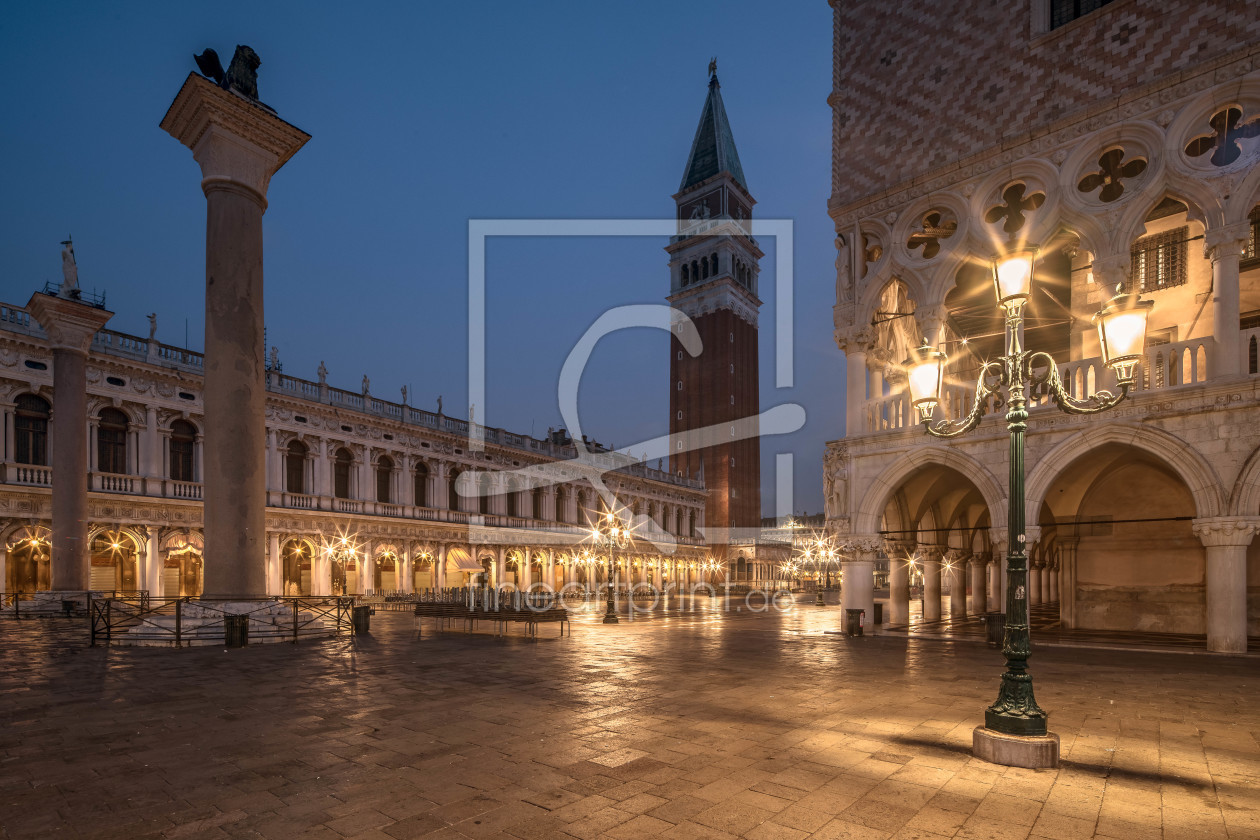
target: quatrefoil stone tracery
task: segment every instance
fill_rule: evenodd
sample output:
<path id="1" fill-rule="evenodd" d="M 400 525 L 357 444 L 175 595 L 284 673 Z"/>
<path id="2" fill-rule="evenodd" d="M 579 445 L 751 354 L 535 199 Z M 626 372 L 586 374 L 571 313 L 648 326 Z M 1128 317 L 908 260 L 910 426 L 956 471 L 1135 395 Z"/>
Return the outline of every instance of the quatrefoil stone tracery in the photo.
<path id="1" fill-rule="evenodd" d="M 1098 197 L 1101 202 L 1108 203 L 1118 200 L 1125 191 L 1124 181 L 1136 178 L 1146 170 L 1147 162 L 1144 158 L 1136 157 L 1125 160 L 1125 150 L 1119 146 L 1104 152 L 1098 159 L 1099 169 L 1084 176 L 1078 184 L 1078 190 L 1083 193 L 1091 193 L 1101 188 Z"/>
<path id="2" fill-rule="evenodd" d="M 934 257 L 941 251 L 941 241 L 954 235 L 957 229 L 957 221 L 945 221 L 943 212 L 939 210 L 931 210 L 922 217 L 920 229 L 910 234 L 906 243 L 908 250 L 922 249 L 922 258 L 929 259 Z"/>
<path id="3" fill-rule="evenodd" d="M 1001 194 L 1002 203 L 990 208 L 983 219 L 991 225 L 1003 220 L 1003 231 L 1012 237 L 1025 225 L 1026 214 L 1036 210 L 1044 204 L 1046 197 L 1045 192 L 1036 192 L 1025 197 L 1028 186 L 1022 182 L 1015 182 L 1008 185 Z"/>
<path id="4" fill-rule="evenodd" d="M 1209 162 L 1215 167 L 1224 167 L 1233 163 L 1243 154 L 1239 141 L 1260 136 L 1260 116 L 1254 116 L 1244 122 L 1243 111 L 1239 106 L 1230 106 L 1215 112 L 1208 122 L 1212 132 L 1197 136 L 1189 142 L 1185 148 L 1186 155 L 1192 158 L 1198 158 L 1210 152 Z"/>

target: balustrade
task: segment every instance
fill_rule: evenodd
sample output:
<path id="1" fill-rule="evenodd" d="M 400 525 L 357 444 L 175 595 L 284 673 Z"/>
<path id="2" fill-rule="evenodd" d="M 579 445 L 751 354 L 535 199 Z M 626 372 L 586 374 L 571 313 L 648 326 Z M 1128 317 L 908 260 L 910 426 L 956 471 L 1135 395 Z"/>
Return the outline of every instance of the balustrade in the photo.
<path id="1" fill-rule="evenodd" d="M 173 498 L 197 500 L 202 500 L 202 485 L 199 483 L 172 481 L 167 482 L 168 496 Z"/>
<path id="2" fill-rule="evenodd" d="M 138 492 L 138 479 L 133 476 L 119 474 L 95 473 L 90 485 L 94 490 L 104 492 L 134 494 Z"/>

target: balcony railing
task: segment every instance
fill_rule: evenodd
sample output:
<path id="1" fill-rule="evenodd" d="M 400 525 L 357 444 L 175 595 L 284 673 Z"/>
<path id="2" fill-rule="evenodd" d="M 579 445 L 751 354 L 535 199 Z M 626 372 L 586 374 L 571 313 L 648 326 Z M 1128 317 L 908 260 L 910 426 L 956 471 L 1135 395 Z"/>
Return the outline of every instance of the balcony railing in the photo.
<path id="1" fill-rule="evenodd" d="M 1185 341 L 1162 344 L 1148 348 L 1137 368 L 1133 393 L 1170 390 L 1205 384 L 1212 371 L 1211 361 L 1216 348 L 1211 336 Z M 864 433 L 877 433 L 907 429 L 918 425 L 920 419 L 911 407 L 907 395 L 903 392 L 866 401 Z M 1074 398 L 1081 399 L 1100 390 L 1116 391 L 1115 375 L 1104 366 L 1100 356 L 1061 364 L 1059 371 L 1064 385 Z M 952 386 L 945 389 L 944 412 L 938 408 L 936 417 L 961 418 L 971 409 L 973 389 Z M 1260 346 L 1260 327 L 1243 331 L 1241 335 L 1241 369 L 1244 374 L 1256 375 L 1260 372 L 1256 353 Z M 1033 392 L 1030 396 L 1030 412 L 1051 405 L 1048 392 Z M 994 399 L 990 398 L 988 410 L 991 415 L 996 408 Z"/>

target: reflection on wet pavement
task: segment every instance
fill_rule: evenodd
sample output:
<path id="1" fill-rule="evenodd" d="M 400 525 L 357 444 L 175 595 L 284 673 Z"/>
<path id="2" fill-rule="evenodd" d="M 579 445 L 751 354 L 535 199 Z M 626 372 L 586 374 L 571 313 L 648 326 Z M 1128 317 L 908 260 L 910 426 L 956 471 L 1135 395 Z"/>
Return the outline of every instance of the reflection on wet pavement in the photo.
<path id="1" fill-rule="evenodd" d="M 1055 772 L 1001 768 L 970 758 L 970 734 L 996 693 L 1002 657 L 983 645 L 876 636 L 852 639 L 837 635 L 840 610 L 802 605 L 779 611 L 662 610 L 604 627 L 601 602 L 574 618 L 572 637 L 544 627 L 537 640 L 421 628 L 408 613 L 377 612 L 370 635 L 291 645 L 179 650 L 86 648 L 79 621 L 0 622 L 0 837 L 513 837 L 1092 837 L 1170 837 L 1182 826 L 1229 836 L 1260 836 L 1260 755 L 1256 660 L 1087 650 L 1040 650 L 1031 661 L 1040 702 L 1063 741 L 1064 766 Z"/>

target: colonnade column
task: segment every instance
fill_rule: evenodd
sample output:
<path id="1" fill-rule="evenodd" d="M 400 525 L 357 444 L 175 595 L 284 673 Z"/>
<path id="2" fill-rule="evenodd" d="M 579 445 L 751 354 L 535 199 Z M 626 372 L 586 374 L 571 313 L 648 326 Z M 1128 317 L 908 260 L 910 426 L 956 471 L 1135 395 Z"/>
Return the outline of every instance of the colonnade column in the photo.
<path id="1" fill-rule="evenodd" d="M 270 178 L 310 137 L 255 102 L 191 72 L 161 123 L 162 128 L 190 149 L 202 172 L 202 188 L 207 200 L 206 253 L 206 305 L 203 397 L 206 444 L 209 454 L 204 484 L 205 594 L 230 597 L 258 595 L 265 589 L 266 442 L 263 319 L 263 249 L 262 220 Z"/>
<path id="2" fill-rule="evenodd" d="M 528 549 L 523 549 L 523 565 L 520 569 L 521 577 L 521 589 L 527 591 L 532 584 L 532 551 Z"/>
<path id="3" fill-rule="evenodd" d="M 988 599 L 990 612 L 1006 613 L 1007 572 L 1007 564 L 1006 553 L 1007 541 L 1005 528 L 1000 531 L 991 528 L 991 546 L 993 557 Z"/>
<path id="4" fill-rule="evenodd" d="M 1223 517 L 1193 520 L 1192 529 L 1206 547 L 1206 605 L 1207 649 L 1214 652 L 1243 653 L 1247 652 L 1247 549 L 1260 525 L 1260 518 L 1244 517 Z"/>
<path id="5" fill-rule="evenodd" d="M 1048 565 L 1047 587 L 1048 591 L 1048 598 L 1050 602 L 1058 602 L 1060 597 L 1059 582 L 1059 565 L 1057 557 L 1051 559 Z"/>
<path id="6" fill-rule="evenodd" d="M 907 626 L 909 622 L 909 566 L 908 555 L 909 545 L 901 542 L 892 542 L 889 547 L 889 581 L 890 587 L 889 624 L 896 626 Z"/>
<path id="7" fill-rule="evenodd" d="M 1240 258 L 1247 245 L 1252 230 L 1247 222 L 1206 230 L 1204 245 L 1205 256 L 1212 262 L 1213 325 L 1216 347 L 1216 352 L 1209 370 L 1213 379 L 1238 375 L 1242 370 L 1240 339 Z"/>
<path id="8" fill-rule="evenodd" d="M 1039 562 L 1035 563 L 1030 559 L 1027 579 L 1028 579 L 1027 599 L 1030 606 L 1042 603 L 1041 592 L 1041 570 L 1042 566 Z"/>
<path id="9" fill-rule="evenodd" d="M 439 544 L 435 553 L 432 561 L 434 565 L 433 574 L 434 586 L 438 589 L 442 589 L 446 588 L 446 558 L 447 548 L 446 544 Z"/>
<path id="10" fill-rule="evenodd" d="M 968 567 L 970 574 L 971 604 L 970 613 L 974 615 L 982 615 L 988 611 L 987 587 L 986 571 L 987 567 L 987 562 L 985 558 L 973 555 L 968 562 Z"/>
<path id="11" fill-rule="evenodd" d="M 265 595 L 283 595 L 282 586 L 282 564 L 280 554 L 280 538 L 278 533 L 272 533 L 268 535 L 266 588 Z M 316 594 L 315 578 L 318 572 L 318 551 L 311 556 L 312 584 L 311 588 L 312 594 Z"/>
<path id="12" fill-rule="evenodd" d="M 409 594 L 414 592 L 414 573 L 412 569 L 413 557 L 412 547 L 410 543 L 404 543 L 402 557 L 396 561 L 396 567 L 395 588 L 400 592 Z"/>
<path id="13" fill-rule="evenodd" d="M 881 543 L 879 535 L 862 535 L 847 538 L 843 544 L 847 559 L 841 561 L 842 572 L 841 605 L 843 609 L 860 609 L 865 611 L 865 627 L 873 627 L 875 618 L 874 606 L 873 585 L 875 558 Z"/>
<path id="14" fill-rule="evenodd" d="M 1060 626 L 1065 629 L 1073 629 L 1077 627 L 1075 595 L 1076 591 L 1076 561 L 1079 538 L 1073 537 L 1058 539 L 1059 584 Z"/>
<path id="15" fill-rule="evenodd" d="M 842 348 L 846 358 L 846 434 L 851 437 L 866 432 L 863 421 L 868 397 L 867 392 L 867 356 L 871 337 L 868 329 L 844 337 L 844 344 Z"/>
<path id="16" fill-rule="evenodd" d="M 948 554 L 950 577 L 950 619 L 964 618 L 967 614 L 967 559 L 962 551 L 952 551 Z"/>
<path id="17" fill-rule="evenodd" d="M 114 314 L 79 301 L 40 292 L 33 295 L 27 305 L 28 312 L 43 326 L 52 349 L 54 388 L 53 398 L 52 467 L 55 480 L 52 487 L 51 589 L 55 591 L 86 591 L 90 583 L 90 558 L 87 542 L 87 484 L 82 477 L 88 462 L 88 443 L 86 405 L 86 369 L 87 351 L 95 334 Z"/>
<path id="18" fill-rule="evenodd" d="M 499 588 L 504 585 L 506 569 L 505 565 L 506 559 L 506 554 L 504 546 L 498 546 L 495 551 L 494 587 Z"/>
<path id="19" fill-rule="evenodd" d="M 939 546 L 933 545 L 920 545 L 919 550 L 920 561 L 923 573 L 923 611 L 922 620 L 927 621 L 938 621 L 941 617 L 941 550 Z"/>

